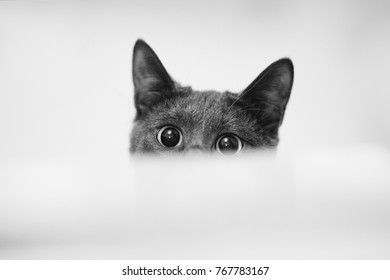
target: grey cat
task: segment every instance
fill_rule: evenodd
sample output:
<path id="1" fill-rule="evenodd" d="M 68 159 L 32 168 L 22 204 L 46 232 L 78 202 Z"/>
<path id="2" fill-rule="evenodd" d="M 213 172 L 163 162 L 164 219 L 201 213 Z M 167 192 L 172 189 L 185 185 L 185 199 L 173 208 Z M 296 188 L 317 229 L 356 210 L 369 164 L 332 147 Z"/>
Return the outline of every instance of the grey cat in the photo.
<path id="1" fill-rule="evenodd" d="M 174 82 L 151 47 L 142 40 L 137 40 L 134 47 L 133 56 L 133 79 L 135 94 L 136 115 L 131 135 L 130 153 L 144 153 L 161 154 L 194 151 L 207 152 L 219 152 L 225 155 L 233 154 L 254 149 L 274 148 L 279 141 L 278 133 L 291 92 L 294 74 L 292 61 L 286 57 L 269 65 L 240 95 L 229 92 L 203 91 L 197 91 L 189 87 L 184 87 Z"/>

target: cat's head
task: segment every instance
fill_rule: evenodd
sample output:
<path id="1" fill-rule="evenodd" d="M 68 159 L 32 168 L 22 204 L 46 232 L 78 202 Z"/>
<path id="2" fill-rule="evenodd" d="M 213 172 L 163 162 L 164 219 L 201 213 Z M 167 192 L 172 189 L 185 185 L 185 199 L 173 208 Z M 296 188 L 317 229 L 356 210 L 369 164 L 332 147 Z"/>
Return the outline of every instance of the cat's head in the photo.
<path id="1" fill-rule="evenodd" d="M 133 57 L 133 79 L 135 94 L 136 117 L 132 131 L 130 149 L 131 153 L 152 153 L 159 154 L 194 151 L 211 152 L 219 152 L 223 154 L 233 154 L 246 150 L 276 147 L 278 140 L 278 130 L 282 122 L 287 103 L 289 99 L 293 81 L 293 65 L 290 59 L 284 58 L 273 63 L 264 70 L 245 90 L 238 94 L 229 92 L 201 91 L 194 90 L 189 87 L 183 87 L 174 82 L 153 50 L 143 40 L 138 40 L 134 46 Z"/>

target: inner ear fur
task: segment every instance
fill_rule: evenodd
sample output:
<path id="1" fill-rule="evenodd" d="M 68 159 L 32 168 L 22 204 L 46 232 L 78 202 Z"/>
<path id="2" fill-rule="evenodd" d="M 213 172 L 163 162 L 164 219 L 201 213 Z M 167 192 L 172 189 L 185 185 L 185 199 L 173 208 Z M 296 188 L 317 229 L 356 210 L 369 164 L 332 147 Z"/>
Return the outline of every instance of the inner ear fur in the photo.
<path id="1" fill-rule="evenodd" d="M 265 127 L 266 126 L 278 128 L 282 123 L 285 111 L 290 95 L 294 77 L 294 69 L 292 61 L 286 57 L 273 63 L 269 66 L 243 91 L 239 97 L 247 107 L 248 111 L 252 111 Z"/>

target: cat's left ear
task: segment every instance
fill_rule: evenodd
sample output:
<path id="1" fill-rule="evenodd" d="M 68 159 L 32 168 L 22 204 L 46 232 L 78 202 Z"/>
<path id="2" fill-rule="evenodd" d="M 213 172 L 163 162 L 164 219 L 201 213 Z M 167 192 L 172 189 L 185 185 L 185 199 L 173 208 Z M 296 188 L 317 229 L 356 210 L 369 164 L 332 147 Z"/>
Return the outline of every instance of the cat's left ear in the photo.
<path id="1" fill-rule="evenodd" d="M 137 111 L 137 118 L 143 116 L 155 106 L 159 102 L 170 97 L 175 88 L 175 84 L 171 78 L 156 54 L 148 44 L 142 40 L 139 39 L 135 44 L 133 52 L 133 70 L 132 70 L 135 95 L 135 104 Z"/>
<path id="2" fill-rule="evenodd" d="M 242 93 L 239 98 L 246 102 L 246 106 L 253 107 L 256 117 L 260 118 L 261 123 L 265 126 L 276 129 L 281 125 L 286 107 L 289 99 L 292 87 L 294 75 L 294 70 L 292 61 L 286 57 L 273 63 L 264 70 Z"/>

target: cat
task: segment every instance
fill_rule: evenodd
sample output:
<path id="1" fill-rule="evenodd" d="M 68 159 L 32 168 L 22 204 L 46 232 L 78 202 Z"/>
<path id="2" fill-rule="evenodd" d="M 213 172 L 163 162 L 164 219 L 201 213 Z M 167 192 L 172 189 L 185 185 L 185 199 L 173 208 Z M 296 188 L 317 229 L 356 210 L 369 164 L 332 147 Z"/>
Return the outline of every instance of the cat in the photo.
<path id="1" fill-rule="evenodd" d="M 135 154 L 143 153 L 152 154 L 160 154 L 190 152 L 218 152 L 224 155 L 230 155 L 255 149 L 275 148 L 279 142 L 278 131 L 282 122 L 293 84 L 294 70 L 292 61 L 287 58 L 283 58 L 271 64 L 240 94 L 235 94 L 227 91 L 222 93 L 214 91 L 197 91 L 189 87 L 182 86 L 173 80 L 164 67 L 157 55 L 145 41 L 138 39 L 135 44 L 133 51 L 132 72 L 134 85 L 136 114 L 130 138 L 130 153 Z"/>

